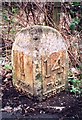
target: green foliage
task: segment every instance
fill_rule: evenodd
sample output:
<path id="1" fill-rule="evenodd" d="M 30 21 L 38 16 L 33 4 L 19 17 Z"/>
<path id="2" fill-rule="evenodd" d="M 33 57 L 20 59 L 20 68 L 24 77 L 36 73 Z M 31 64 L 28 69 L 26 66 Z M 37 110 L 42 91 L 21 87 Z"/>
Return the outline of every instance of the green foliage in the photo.
<path id="1" fill-rule="evenodd" d="M 14 14 L 18 14 L 19 10 L 17 7 L 13 7 L 15 8 L 12 7 L 12 12 Z"/>
<path id="2" fill-rule="evenodd" d="M 10 19 L 8 15 L 5 13 L 3 13 L 3 17 L 2 15 L 4 21 L 7 23 L 13 24 L 14 23 L 13 19 Z M 11 16 L 10 15 L 10 17 L 11 17 Z"/>
<path id="3" fill-rule="evenodd" d="M 5 14 L 3 14 L 3 20 L 5 20 L 5 22 L 9 22 L 8 16 Z"/>
<path id="4" fill-rule="evenodd" d="M 80 80 L 76 79 L 72 77 L 68 79 L 68 83 L 69 82 L 71 87 L 70 88 L 70 92 L 73 92 L 75 94 L 81 94 L 82 92 L 82 80 Z"/>
<path id="5" fill-rule="evenodd" d="M 72 22 L 70 26 L 70 30 L 73 30 L 71 31 L 75 30 L 76 26 L 74 22 Z"/>
<path id="6" fill-rule="evenodd" d="M 5 67 L 6 70 L 12 70 L 12 66 L 8 64 L 6 64 Z"/>
<path id="7" fill-rule="evenodd" d="M 78 87 L 76 87 L 72 86 L 72 89 L 69 91 L 72 92 L 75 94 L 79 93 L 80 95 L 81 93 L 81 89 Z"/>
<path id="8" fill-rule="evenodd" d="M 79 6 L 80 4 L 80 2 L 72 2 L 72 5 L 75 6 Z"/>
<path id="9" fill-rule="evenodd" d="M 77 31 L 81 31 L 82 29 L 82 6 L 81 2 L 72 2 L 71 1 L 70 6 L 69 12 L 71 16 L 74 20 L 73 21 L 70 25 L 70 30 L 72 31 L 76 29 Z M 78 17 L 78 18 L 77 19 L 77 17 Z"/>
<path id="10" fill-rule="evenodd" d="M 79 18 L 75 18 L 73 22 L 77 25 L 79 24 L 80 20 Z"/>
<path id="11" fill-rule="evenodd" d="M 70 25 L 70 30 L 73 30 L 71 31 L 75 30 L 80 21 L 80 19 L 76 18 L 74 20 Z"/>

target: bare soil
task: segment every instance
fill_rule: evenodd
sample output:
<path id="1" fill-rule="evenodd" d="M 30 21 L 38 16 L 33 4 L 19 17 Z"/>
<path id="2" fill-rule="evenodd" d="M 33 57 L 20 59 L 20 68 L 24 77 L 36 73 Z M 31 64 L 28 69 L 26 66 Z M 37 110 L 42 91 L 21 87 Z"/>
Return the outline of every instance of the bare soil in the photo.
<path id="1" fill-rule="evenodd" d="M 12 83 L 12 78 L 9 79 L 8 78 L 6 82 L 4 77 L 2 78 L 2 82 L 1 89 L 3 94 L 2 99 L 2 120 L 22 120 L 24 119 L 29 120 L 33 119 L 38 120 L 40 119 L 49 120 L 47 119 L 52 120 L 82 120 L 82 96 L 72 94 L 66 91 L 61 92 L 58 94 L 49 98 L 46 100 L 41 102 L 34 100 L 29 99 L 28 97 L 18 92 L 14 87 Z"/>

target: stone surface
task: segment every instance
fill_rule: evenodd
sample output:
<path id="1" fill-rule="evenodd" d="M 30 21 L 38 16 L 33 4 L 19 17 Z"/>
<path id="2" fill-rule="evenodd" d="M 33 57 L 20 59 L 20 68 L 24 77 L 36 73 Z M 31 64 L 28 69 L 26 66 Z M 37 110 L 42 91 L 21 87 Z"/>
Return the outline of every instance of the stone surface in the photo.
<path id="1" fill-rule="evenodd" d="M 27 93 L 28 93 L 33 96 L 37 96 L 42 99 L 44 95 L 45 96 L 50 96 L 58 92 L 59 92 L 65 88 L 66 81 L 67 77 L 68 65 L 68 60 L 67 47 L 65 42 L 63 38 L 59 32 L 57 30 L 47 26 L 43 26 L 35 25 L 35 26 L 23 29 L 18 33 L 17 33 L 14 44 L 13 45 L 12 53 L 13 69 L 13 82 L 16 87 L 20 90 L 21 89 Z"/>

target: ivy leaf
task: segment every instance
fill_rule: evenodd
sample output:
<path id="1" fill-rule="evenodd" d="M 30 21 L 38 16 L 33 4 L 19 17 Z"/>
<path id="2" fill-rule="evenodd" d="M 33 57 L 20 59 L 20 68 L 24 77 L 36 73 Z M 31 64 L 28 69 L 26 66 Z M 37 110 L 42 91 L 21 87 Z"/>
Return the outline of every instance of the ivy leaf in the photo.
<path id="1" fill-rule="evenodd" d="M 12 12 L 15 14 L 19 13 L 18 12 L 18 8 L 12 8 Z"/>
<path id="2" fill-rule="evenodd" d="M 7 15 L 3 15 L 3 19 L 7 22 L 9 21 Z"/>
<path id="3" fill-rule="evenodd" d="M 80 4 L 80 2 L 73 2 L 74 7 L 75 6 L 79 6 Z"/>
<path id="4" fill-rule="evenodd" d="M 70 30 L 73 30 L 71 31 L 75 30 L 76 25 L 75 24 L 73 21 L 70 26 Z"/>
<path id="5" fill-rule="evenodd" d="M 12 66 L 8 64 L 6 64 L 5 67 L 5 69 L 10 70 L 12 70 Z"/>
<path id="6" fill-rule="evenodd" d="M 73 85 L 72 88 L 73 89 L 69 91 L 72 92 L 76 94 L 77 90 L 78 92 L 77 87 L 76 89 Z"/>

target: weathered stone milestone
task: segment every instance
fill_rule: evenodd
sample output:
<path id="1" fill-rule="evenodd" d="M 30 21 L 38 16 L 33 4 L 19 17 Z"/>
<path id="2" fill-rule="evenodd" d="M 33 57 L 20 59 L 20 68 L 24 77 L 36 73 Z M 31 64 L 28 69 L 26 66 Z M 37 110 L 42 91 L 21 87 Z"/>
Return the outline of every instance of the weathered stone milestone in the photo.
<path id="1" fill-rule="evenodd" d="M 35 96 L 42 99 L 46 96 L 49 96 L 61 91 L 65 89 L 66 82 L 67 78 L 68 64 L 68 60 L 67 47 L 65 42 L 63 38 L 59 32 L 55 29 L 47 26 L 45 26 L 36 25 L 31 27 L 23 29 L 18 33 L 17 33 L 14 44 L 13 45 L 12 53 L 13 75 L 13 82 L 16 87 L 26 93 L 32 95 L 30 96 Z"/>

